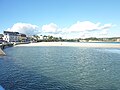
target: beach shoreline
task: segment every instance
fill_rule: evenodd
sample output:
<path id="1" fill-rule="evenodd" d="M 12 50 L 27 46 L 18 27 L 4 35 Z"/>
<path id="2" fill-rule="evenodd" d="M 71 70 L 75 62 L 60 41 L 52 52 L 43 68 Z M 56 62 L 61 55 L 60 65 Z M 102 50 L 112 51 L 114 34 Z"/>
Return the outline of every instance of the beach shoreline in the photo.
<path id="1" fill-rule="evenodd" d="M 25 44 L 16 45 L 17 47 L 24 46 L 28 47 L 31 46 L 63 46 L 76 47 L 89 47 L 93 48 L 91 47 L 96 48 L 120 48 L 120 44 L 116 44 L 104 43 L 84 43 L 70 42 L 41 42 L 37 43 L 33 43 Z"/>

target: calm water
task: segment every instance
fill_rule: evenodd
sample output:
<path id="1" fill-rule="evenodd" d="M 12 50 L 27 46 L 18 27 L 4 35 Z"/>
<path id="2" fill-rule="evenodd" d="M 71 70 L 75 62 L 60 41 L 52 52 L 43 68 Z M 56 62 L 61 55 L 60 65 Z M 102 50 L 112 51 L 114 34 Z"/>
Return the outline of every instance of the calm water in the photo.
<path id="1" fill-rule="evenodd" d="M 108 49 L 90 48 L 70 47 L 11 47 L 13 48 L 8 48 L 4 50 L 6 52 L 7 56 L 0 57 L 0 85 L 1 85 L 7 90 L 120 90 L 120 49 Z"/>

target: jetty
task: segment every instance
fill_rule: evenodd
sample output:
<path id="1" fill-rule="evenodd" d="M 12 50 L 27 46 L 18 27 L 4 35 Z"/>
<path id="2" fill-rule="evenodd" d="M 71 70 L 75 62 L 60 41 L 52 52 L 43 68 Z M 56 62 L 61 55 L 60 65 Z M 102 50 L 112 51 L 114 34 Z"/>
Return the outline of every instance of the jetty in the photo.
<path id="1" fill-rule="evenodd" d="M 0 56 L 5 56 L 6 55 L 0 47 Z"/>
<path id="2" fill-rule="evenodd" d="M 0 44 L 0 56 L 5 56 L 6 55 L 3 50 L 4 49 L 7 47 L 12 47 L 14 45 L 12 43 L 8 43 L 6 44 Z"/>
<path id="3" fill-rule="evenodd" d="M 5 90 L 1 85 L 0 86 L 0 90 Z"/>

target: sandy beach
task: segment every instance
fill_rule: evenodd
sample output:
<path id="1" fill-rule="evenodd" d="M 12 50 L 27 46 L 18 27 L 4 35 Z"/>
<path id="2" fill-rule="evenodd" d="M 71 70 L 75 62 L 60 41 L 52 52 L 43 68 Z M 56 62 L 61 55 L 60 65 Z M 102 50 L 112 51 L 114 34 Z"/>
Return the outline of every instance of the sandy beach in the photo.
<path id="1" fill-rule="evenodd" d="M 83 43 L 69 42 L 41 42 L 37 43 L 23 44 L 17 45 L 17 47 L 22 46 L 65 46 L 78 47 L 92 47 L 95 48 L 93 47 L 100 48 L 120 48 L 120 44 L 116 44 L 106 43 Z"/>

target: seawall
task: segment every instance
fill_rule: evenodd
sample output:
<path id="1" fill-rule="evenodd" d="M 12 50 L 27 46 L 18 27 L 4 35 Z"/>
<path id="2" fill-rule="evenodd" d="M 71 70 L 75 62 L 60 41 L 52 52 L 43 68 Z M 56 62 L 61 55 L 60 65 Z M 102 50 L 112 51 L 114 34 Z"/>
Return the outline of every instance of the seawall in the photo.
<path id="1" fill-rule="evenodd" d="M 6 55 L 3 50 L 4 49 L 8 47 L 10 47 L 14 45 L 12 44 L 0 44 L 0 56 L 2 56 Z"/>
<path id="2" fill-rule="evenodd" d="M 0 56 L 2 56 L 6 55 L 2 49 L 0 47 Z"/>

